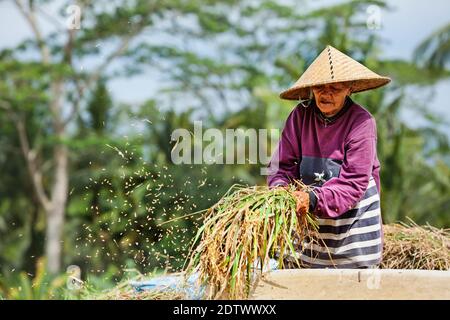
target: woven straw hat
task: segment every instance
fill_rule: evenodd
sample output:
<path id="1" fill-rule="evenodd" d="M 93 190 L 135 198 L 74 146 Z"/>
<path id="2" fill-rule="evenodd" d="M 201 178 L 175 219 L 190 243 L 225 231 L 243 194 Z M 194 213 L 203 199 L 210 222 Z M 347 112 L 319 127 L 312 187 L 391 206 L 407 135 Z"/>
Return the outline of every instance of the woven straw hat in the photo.
<path id="1" fill-rule="evenodd" d="M 295 83 L 294 85 L 280 94 L 280 98 L 290 100 L 308 99 L 310 96 L 310 88 L 314 86 L 333 83 L 344 82 L 352 82 L 352 93 L 378 88 L 390 82 L 390 78 L 381 76 L 370 70 L 366 67 L 333 47 L 328 45 L 307 69 Z"/>

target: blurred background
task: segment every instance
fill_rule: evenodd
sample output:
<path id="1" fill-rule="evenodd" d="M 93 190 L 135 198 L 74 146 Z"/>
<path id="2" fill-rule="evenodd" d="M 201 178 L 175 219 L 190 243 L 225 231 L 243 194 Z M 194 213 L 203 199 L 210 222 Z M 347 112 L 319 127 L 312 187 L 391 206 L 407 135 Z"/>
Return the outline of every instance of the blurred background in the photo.
<path id="1" fill-rule="evenodd" d="M 450 115 L 447 108 L 450 95 L 450 4 L 443 0 L 428 2 L 418 1 L 236 0 L 114 0 L 102 1 L 0 0 L 0 272 L 0 298 L 68 298 L 65 283 L 61 276 L 69 265 L 79 265 L 82 279 L 87 279 L 98 288 L 110 287 L 130 269 L 146 272 L 180 270 L 185 260 L 190 240 L 197 230 L 200 214 L 187 215 L 210 206 L 234 184 L 266 184 L 258 164 L 220 165 L 174 165 L 171 160 L 171 133 L 178 128 L 193 130 L 194 121 L 202 120 L 204 129 L 282 129 L 286 118 L 296 103 L 280 100 L 278 94 L 293 83 L 328 43 L 351 56 L 378 73 L 392 77 L 392 83 L 382 89 L 354 95 L 353 99 L 376 116 L 378 132 L 378 155 L 381 165 L 381 200 L 384 223 L 411 220 L 439 227 L 450 227 Z"/>

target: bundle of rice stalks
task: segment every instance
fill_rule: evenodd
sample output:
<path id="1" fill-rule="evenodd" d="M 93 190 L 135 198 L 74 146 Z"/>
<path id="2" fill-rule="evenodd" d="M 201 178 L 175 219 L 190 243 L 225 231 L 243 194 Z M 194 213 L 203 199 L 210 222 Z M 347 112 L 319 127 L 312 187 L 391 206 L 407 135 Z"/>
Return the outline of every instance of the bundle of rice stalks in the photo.
<path id="1" fill-rule="evenodd" d="M 399 269 L 450 270 L 450 229 L 440 229 L 430 226 L 419 226 L 411 221 L 411 225 L 403 224 L 394 224 L 384 225 L 384 245 L 383 260 L 381 266 L 382 268 Z"/>
<path id="2" fill-rule="evenodd" d="M 276 188 L 270 189 L 264 186 L 248 187 L 236 185 L 231 188 L 218 203 L 206 211 L 205 219 L 194 240 L 192 248 L 201 240 L 197 247 L 191 251 L 189 263 L 187 269 L 188 273 L 198 272 L 201 283 L 208 283 L 208 299 L 214 299 L 222 297 L 225 292 L 228 298 L 233 299 L 245 298 L 248 296 L 253 273 L 258 268 L 263 268 L 271 257 L 277 258 L 279 268 L 283 268 L 284 258 L 287 254 L 295 252 L 298 244 L 308 237 L 309 241 L 314 241 L 313 235 L 317 234 L 318 226 L 313 215 L 309 213 L 305 214 L 300 217 L 296 214 L 296 199 L 291 192 L 298 190 L 310 191 L 309 187 L 299 182 L 286 188 Z M 300 266 L 298 259 L 296 263 Z"/>

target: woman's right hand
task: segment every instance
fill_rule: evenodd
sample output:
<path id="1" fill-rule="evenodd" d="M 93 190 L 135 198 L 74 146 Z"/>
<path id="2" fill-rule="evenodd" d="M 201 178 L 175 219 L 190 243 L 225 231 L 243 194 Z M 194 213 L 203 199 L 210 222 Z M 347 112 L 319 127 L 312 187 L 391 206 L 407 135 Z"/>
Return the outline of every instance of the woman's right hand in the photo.
<path id="1" fill-rule="evenodd" d="M 309 209 L 309 193 L 299 190 L 300 191 L 296 191 L 293 193 L 296 199 L 297 206 L 296 207 L 296 211 L 299 216 L 300 216 L 307 213 Z"/>
<path id="2" fill-rule="evenodd" d="M 309 193 L 299 190 L 293 192 L 293 194 L 296 199 L 296 213 L 300 216 L 307 213 L 309 209 Z M 290 187 L 287 185 L 283 185 L 285 186 L 278 186 L 288 191 L 290 191 Z"/>

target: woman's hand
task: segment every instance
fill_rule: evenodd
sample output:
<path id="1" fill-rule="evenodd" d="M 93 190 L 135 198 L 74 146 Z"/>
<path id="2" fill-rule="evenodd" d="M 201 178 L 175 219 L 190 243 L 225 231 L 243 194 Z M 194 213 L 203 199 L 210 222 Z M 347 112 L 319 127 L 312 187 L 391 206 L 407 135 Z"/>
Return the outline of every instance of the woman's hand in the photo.
<path id="1" fill-rule="evenodd" d="M 293 193 L 296 199 L 297 206 L 296 209 L 297 214 L 300 216 L 304 214 L 306 214 L 309 209 L 309 195 L 307 192 L 301 191 L 296 191 Z"/>
<path id="2" fill-rule="evenodd" d="M 296 199 L 296 211 L 299 216 L 306 214 L 309 209 L 309 193 L 299 190 L 293 192 L 293 194 Z M 278 186 L 288 191 L 290 190 L 290 186 Z"/>

